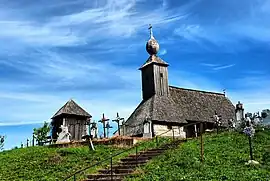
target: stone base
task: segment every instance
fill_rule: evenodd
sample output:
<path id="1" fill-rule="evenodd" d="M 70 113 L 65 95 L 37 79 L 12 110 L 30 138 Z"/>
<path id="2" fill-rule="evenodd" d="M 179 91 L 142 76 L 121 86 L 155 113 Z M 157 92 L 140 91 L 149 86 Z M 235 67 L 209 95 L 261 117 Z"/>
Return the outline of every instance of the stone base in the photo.
<path id="1" fill-rule="evenodd" d="M 261 164 L 257 161 L 253 160 L 249 160 L 246 164 L 245 162 L 245 165 L 258 165 Z"/>
<path id="2" fill-rule="evenodd" d="M 152 133 L 144 133 L 143 136 L 145 138 L 152 138 Z"/>

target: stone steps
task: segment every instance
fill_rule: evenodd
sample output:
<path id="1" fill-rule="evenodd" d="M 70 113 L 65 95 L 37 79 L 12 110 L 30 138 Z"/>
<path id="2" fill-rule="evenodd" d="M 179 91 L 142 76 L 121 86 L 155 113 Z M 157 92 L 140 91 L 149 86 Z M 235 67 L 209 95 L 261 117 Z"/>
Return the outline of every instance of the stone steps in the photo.
<path id="1" fill-rule="evenodd" d="M 111 179 L 115 181 L 116 180 L 123 180 L 124 177 L 129 175 L 129 173 L 113 174 L 111 176 L 110 172 L 109 174 L 95 174 L 87 175 L 87 179 L 86 179 L 87 181 L 92 180 L 102 181 L 107 180 L 111 180 Z"/>
<path id="2" fill-rule="evenodd" d="M 114 168 L 113 167 L 112 172 L 116 174 L 128 173 L 132 173 L 134 170 L 134 168 Z M 103 174 L 106 174 L 111 173 L 111 169 L 103 169 L 101 170 L 97 171 Z"/>
<path id="3" fill-rule="evenodd" d="M 104 169 L 102 169 L 98 171 L 100 173 L 96 174 L 89 174 L 85 176 L 88 178 L 83 181 L 87 181 L 95 181 L 93 180 L 100 181 L 121 181 L 127 176 L 132 176 L 132 173 L 135 171 L 136 167 L 141 166 L 145 164 L 154 157 L 163 154 L 166 150 L 171 149 L 176 147 L 182 142 L 184 141 L 180 140 L 177 140 L 172 143 L 164 145 L 159 148 L 152 149 L 138 152 L 136 157 L 136 154 L 132 154 L 126 157 L 127 158 L 121 158 L 119 162 L 112 166 L 112 172 L 110 166 L 108 166 Z"/>

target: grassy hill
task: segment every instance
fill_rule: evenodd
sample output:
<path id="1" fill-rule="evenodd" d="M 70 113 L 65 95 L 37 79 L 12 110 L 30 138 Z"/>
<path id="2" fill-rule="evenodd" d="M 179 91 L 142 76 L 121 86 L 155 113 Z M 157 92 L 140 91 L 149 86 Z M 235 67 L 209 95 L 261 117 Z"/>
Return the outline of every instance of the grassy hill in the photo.
<path id="1" fill-rule="evenodd" d="M 126 180 L 140 181 L 159 180 L 173 181 L 177 180 L 194 181 L 216 181 L 220 180 L 237 181 L 270 181 L 270 149 L 266 147 L 270 144 L 270 131 L 269 131 L 257 132 L 253 140 L 254 154 L 254 159 L 260 162 L 261 166 L 246 166 L 245 164 L 249 159 L 249 148 L 248 139 L 245 135 L 237 133 L 229 133 L 229 132 L 218 134 L 208 135 L 204 137 L 205 155 L 205 160 L 204 164 L 201 164 L 200 159 L 200 140 L 198 139 L 191 140 L 180 145 L 178 149 L 171 151 L 167 151 L 166 154 L 154 159 L 145 166 L 137 170 L 138 175 L 136 177 L 127 179 Z"/>
<path id="2" fill-rule="evenodd" d="M 102 159 L 103 158 L 108 156 L 111 152 L 113 153 L 121 149 L 108 146 L 100 145 L 96 147 L 96 151 L 89 153 L 89 150 L 87 146 L 83 147 L 71 148 L 59 148 L 37 147 L 31 147 L 6 151 L 0 153 L 0 181 L 10 180 L 37 181 L 55 181 L 66 176 L 70 173 L 72 173 Z"/>
<path id="3" fill-rule="evenodd" d="M 52 181 L 63 180 L 67 176 L 79 170 L 87 167 L 94 164 L 107 158 L 112 154 L 120 153 L 127 149 L 130 150 L 118 156 L 114 157 L 113 162 L 119 161 L 119 159 L 124 157 L 131 153 L 135 154 L 135 149 L 119 148 L 107 145 L 98 145 L 94 147 L 97 150 L 89 152 L 89 148 L 86 146 L 71 148 L 59 148 L 37 147 L 33 147 L 23 148 L 0 152 L 0 181 L 8 181 L 12 180 L 19 181 Z M 155 140 L 140 142 L 138 146 L 138 151 L 143 150 L 148 148 L 152 148 L 156 146 Z M 87 173 L 94 173 L 97 169 L 109 164 L 110 160 L 98 166 L 94 167 L 87 171 Z M 161 144 L 169 141 L 169 139 L 159 138 L 159 143 Z"/>

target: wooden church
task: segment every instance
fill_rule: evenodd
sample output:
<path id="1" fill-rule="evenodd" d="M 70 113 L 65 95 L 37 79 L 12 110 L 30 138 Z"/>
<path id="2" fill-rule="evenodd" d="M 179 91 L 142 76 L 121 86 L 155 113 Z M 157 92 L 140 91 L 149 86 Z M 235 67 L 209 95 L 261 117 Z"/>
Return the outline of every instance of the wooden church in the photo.
<path id="1" fill-rule="evenodd" d="M 169 86 L 168 75 L 168 64 L 159 57 L 157 55 L 160 46 L 153 36 L 152 27 L 150 27 L 150 39 L 146 45 L 146 49 L 150 56 L 144 64 L 140 67 L 142 82 L 142 101 L 130 116 L 121 128 L 122 132 L 127 136 L 136 136 L 151 137 L 169 131 L 163 136 L 170 136 L 174 135 L 182 138 L 193 136 L 198 128 L 200 122 L 204 122 L 204 129 L 211 129 L 216 125 L 212 115 L 218 114 L 221 118 L 221 126 L 227 127 L 229 120 L 235 120 L 235 108 L 231 101 L 226 97 L 224 93 L 209 92 L 200 90 L 195 90 Z M 173 133 L 169 130 L 174 130 Z"/>
<path id="2" fill-rule="evenodd" d="M 51 123 L 53 128 L 52 129 L 52 139 L 55 140 L 57 139 L 57 133 L 58 135 L 61 131 L 61 130 L 60 126 L 63 125 L 68 127 L 68 130 L 71 135 L 70 140 L 77 141 L 83 140 L 82 139 L 82 135 L 86 135 L 87 133 L 87 127 L 90 123 L 90 119 L 92 116 L 71 99 L 62 107 L 58 110 L 52 118 L 52 122 Z"/>

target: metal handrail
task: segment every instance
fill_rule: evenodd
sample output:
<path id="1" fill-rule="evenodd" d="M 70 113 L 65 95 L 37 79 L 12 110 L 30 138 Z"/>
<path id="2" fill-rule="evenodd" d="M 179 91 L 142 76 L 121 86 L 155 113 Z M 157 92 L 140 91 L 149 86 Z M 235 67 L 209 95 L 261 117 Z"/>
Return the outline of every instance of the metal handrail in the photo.
<path id="1" fill-rule="evenodd" d="M 132 147 L 128 149 L 115 154 L 110 156 L 111 157 L 106 158 L 103 160 L 97 163 L 91 165 L 82 169 L 77 171 L 71 175 L 65 178 L 63 181 L 65 181 L 75 175 L 86 170 L 95 166 L 97 166 L 101 164 L 102 163 L 103 163 L 108 160 L 121 154 L 129 151 L 133 149 L 135 147 Z"/>
<path id="2" fill-rule="evenodd" d="M 123 153 L 125 153 L 135 148 L 136 150 L 136 159 L 138 158 L 137 155 L 137 151 L 138 151 L 137 149 L 139 145 L 135 145 L 137 146 L 134 146 L 128 149 L 112 155 L 110 157 L 106 158 L 103 160 L 97 163 L 91 165 L 80 170 L 79 170 L 63 179 L 63 181 L 67 181 L 69 179 L 73 177 L 74 179 L 74 181 L 76 181 L 76 176 L 77 174 L 82 172 L 86 170 L 99 165 L 109 160 L 111 160 L 112 163 L 112 158 L 113 158 Z M 169 130 L 161 134 L 157 135 L 151 140 L 156 139 L 156 144 L 158 147 L 157 137 L 165 134 L 170 131 L 172 130 Z"/>

